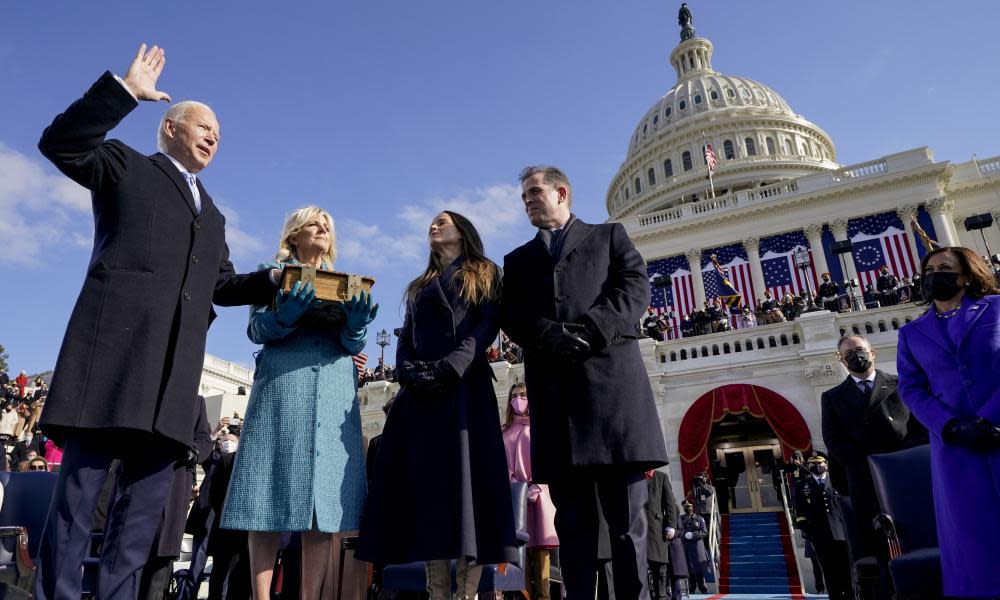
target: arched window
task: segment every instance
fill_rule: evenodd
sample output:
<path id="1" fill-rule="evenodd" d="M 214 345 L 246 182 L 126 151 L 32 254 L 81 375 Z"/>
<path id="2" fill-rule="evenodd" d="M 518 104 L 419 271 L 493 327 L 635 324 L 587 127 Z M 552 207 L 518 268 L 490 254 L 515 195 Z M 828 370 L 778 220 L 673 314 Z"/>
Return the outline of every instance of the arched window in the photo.
<path id="1" fill-rule="evenodd" d="M 745 138 L 745 143 L 747 156 L 756 156 L 756 151 L 755 144 L 753 139 L 749 137 Z"/>
<path id="2" fill-rule="evenodd" d="M 653 116 L 653 121 L 654 127 L 658 122 L 658 114 L 657 114 Z"/>
<path id="3" fill-rule="evenodd" d="M 668 177 L 674 176 L 673 175 L 672 160 L 668 159 L 664 161 L 664 168 L 665 176 Z"/>
<path id="4" fill-rule="evenodd" d="M 684 100 L 681 100 L 679 104 L 679 108 L 680 110 L 684 110 L 686 108 L 687 104 L 688 103 Z"/>
<path id="5" fill-rule="evenodd" d="M 724 149 L 724 157 L 728 160 L 735 158 L 735 154 L 733 142 L 730 140 L 725 140 L 723 145 Z"/>
<path id="6" fill-rule="evenodd" d="M 688 171 L 692 169 L 692 163 L 691 154 L 688 150 L 682 153 L 682 160 L 684 171 Z"/>
<path id="7" fill-rule="evenodd" d="M 790 140 L 785 139 L 785 145 L 786 153 L 789 155 L 794 155 L 794 149 L 793 145 Z"/>
<path id="8" fill-rule="evenodd" d="M 702 96 L 700 94 L 696 94 L 694 98 L 694 103 L 697 104 L 701 104 L 702 100 Z"/>
<path id="9" fill-rule="evenodd" d="M 670 116 L 672 112 L 672 108 L 668 106 L 665 110 L 665 117 L 670 117 Z"/>
<path id="10" fill-rule="evenodd" d="M 712 100 L 718 100 L 719 97 L 717 91 L 713 90 L 710 92 L 710 96 Z"/>
<path id="11" fill-rule="evenodd" d="M 656 182 L 654 168 L 650 167 L 647 172 L 647 174 L 648 182 L 649 186 L 654 186 Z"/>
<path id="12" fill-rule="evenodd" d="M 775 154 L 775 146 L 774 141 L 771 137 L 767 137 L 766 140 L 767 154 L 771 155 Z"/>
<path id="13" fill-rule="evenodd" d="M 628 188 L 626 185 L 625 190 L 625 199 L 628 200 L 630 196 L 630 193 Z"/>
<path id="14" fill-rule="evenodd" d="M 640 194 L 642 190 L 641 185 L 641 181 L 639 177 L 636 177 L 634 181 L 634 188 L 636 195 Z"/>

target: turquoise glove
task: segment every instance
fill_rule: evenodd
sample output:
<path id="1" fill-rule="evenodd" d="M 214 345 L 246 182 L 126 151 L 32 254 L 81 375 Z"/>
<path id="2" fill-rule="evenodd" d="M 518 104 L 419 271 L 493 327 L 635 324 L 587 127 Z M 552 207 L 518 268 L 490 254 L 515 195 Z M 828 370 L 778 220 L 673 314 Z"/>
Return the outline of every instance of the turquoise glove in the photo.
<path id="1" fill-rule="evenodd" d="M 315 303 L 315 291 L 311 282 L 302 285 L 300 280 L 294 284 L 291 290 L 287 293 L 279 290 L 276 305 L 276 319 L 279 325 L 285 327 L 292 327 L 303 314 Z"/>
<path id="2" fill-rule="evenodd" d="M 349 301 L 343 304 L 343 308 L 346 319 L 346 328 L 354 330 L 360 330 L 364 328 L 376 318 L 379 306 L 378 304 L 372 305 L 372 296 L 363 290 L 359 296 L 355 296 Z"/>

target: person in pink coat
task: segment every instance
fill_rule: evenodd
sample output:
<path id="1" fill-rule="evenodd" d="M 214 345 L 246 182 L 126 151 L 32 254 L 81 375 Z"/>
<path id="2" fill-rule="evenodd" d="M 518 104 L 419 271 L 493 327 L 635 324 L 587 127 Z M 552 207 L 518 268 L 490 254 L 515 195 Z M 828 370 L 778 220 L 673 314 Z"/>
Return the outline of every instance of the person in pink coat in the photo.
<path id="1" fill-rule="evenodd" d="M 516 383 L 510 388 L 503 430 L 503 437 L 506 453 L 510 481 L 528 482 L 528 553 L 527 578 L 531 587 L 530 597 L 534 600 L 549 600 L 551 551 L 559 545 L 554 523 L 556 509 L 550 497 L 547 485 L 533 483 L 531 464 L 531 441 L 527 390 L 524 383 Z"/>

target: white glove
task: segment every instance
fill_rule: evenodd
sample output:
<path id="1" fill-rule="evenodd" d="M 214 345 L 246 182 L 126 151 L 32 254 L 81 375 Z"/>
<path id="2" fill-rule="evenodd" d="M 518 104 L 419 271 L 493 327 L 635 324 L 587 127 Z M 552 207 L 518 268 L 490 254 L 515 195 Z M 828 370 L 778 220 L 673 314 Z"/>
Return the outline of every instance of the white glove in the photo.
<path id="1" fill-rule="evenodd" d="M 692 540 L 693 538 L 693 533 L 691 532 L 686 532 L 684 536 L 686 540 Z"/>

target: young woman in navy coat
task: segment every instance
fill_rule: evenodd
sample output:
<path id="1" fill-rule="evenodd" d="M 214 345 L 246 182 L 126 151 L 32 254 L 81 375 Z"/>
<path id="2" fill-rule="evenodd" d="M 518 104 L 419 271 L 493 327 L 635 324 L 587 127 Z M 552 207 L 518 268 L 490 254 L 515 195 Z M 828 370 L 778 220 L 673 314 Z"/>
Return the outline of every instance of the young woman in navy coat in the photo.
<path id="1" fill-rule="evenodd" d="M 436 216 L 429 230 L 430 259 L 426 271 L 409 285 L 406 294 L 406 313 L 396 355 L 401 389 L 388 415 L 361 523 L 358 557 L 374 563 L 389 564 L 428 561 L 428 588 L 432 599 L 451 595 L 447 560 L 463 558 L 458 567 L 458 597 L 475 593 L 479 569 L 466 566 L 508 562 L 517 556 L 505 452 L 501 432 L 498 407 L 486 351 L 498 334 L 498 306 L 501 282 L 500 269 L 485 257 L 481 240 L 471 221 L 456 213 L 447 210 Z"/>
<path id="2" fill-rule="evenodd" d="M 1000 537 L 1000 322 L 1000 302 L 994 273 L 978 255 L 963 246 L 937 249 L 924 256 L 921 267 L 924 296 L 934 301 L 926 313 L 900 330 L 897 359 L 899 391 L 903 401 L 930 432 L 932 480 L 945 596 L 970 598 L 995 597 L 1000 593 L 1000 572 L 995 563 L 995 543 Z"/>

